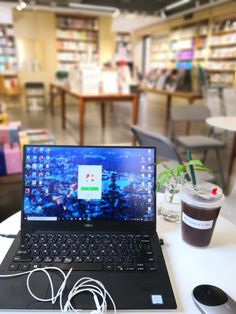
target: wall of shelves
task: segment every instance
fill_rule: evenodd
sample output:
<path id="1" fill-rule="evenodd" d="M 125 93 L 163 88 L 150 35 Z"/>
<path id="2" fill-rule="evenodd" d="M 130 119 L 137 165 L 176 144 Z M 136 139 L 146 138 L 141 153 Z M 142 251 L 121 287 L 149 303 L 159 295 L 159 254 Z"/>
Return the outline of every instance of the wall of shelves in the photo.
<path id="1" fill-rule="evenodd" d="M 206 69 L 211 82 L 216 83 L 220 82 L 232 85 L 236 83 L 235 51 L 236 43 L 236 33 L 235 29 L 236 25 L 232 23 L 236 18 L 236 10 L 235 1 L 230 1 L 232 2 L 216 5 L 212 7 L 193 12 L 191 18 L 187 18 L 183 16 L 170 19 L 163 19 L 155 24 L 136 30 L 133 35 L 135 47 L 142 42 L 144 37 L 151 36 L 152 41 L 150 52 L 150 68 L 172 68 L 178 64 L 178 62 L 185 66 L 190 62 L 195 65 L 200 64 Z M 222 80 L 218 80 L 220 75 L 222 75 Z"/>
<path id="2" fill-rule="evenodd" d="M 56 40 L 57 54 L 58 70 L 70 70 L 74 68 L 78 63 L 85 62 L 89 60 L 94 62 L 98 62 L 98 32 L 99 27 L 98 18 L 94 17 L 89 17 L 70 15 L 56 15 Z"/>
<path id="3" fill-rule="evenodd" d="M 151 60 L 151 67 L 164 68 L 172 68 L 187 69 L 191 68 L 193 63 L 199 63 L 203 64 L 206 58 L 207 44 L 208 25 L 208 21 L 204 20 L 196 24 L 193 24 L 172 28 L 169 33 L 158 35 L 152 37 Z"/>
<path id="4" fill-rule="evenodd" d="M 208 62 L 207 67 L 209 71 L 209 75 L 211 83 L 217 83 L 221 84 L 225 83 L 227 84 L 231 84 L 235 81 L 236 61 L 236 15 L 235 17 L 222 20 L 222 19 L 218 20 L 218 19 L 213 20 L 211 24 L 211 31 L 209 49 Z"/>
<path id="5" fill-rule="evenodd" d="M 236 60 L 236 17 L 223 20 L 207 20 L 199 21 L 196 23 L 171 28 L 169 32 L 152 36 L 151 55 L 151 68 L 166 68 L 189 69 L 196 65 L 200 65 L 208 71 L 209 81 L 213 84 L 224 84 L 231 85 L 235 83 Z"/>
<path id="6" fill-rule="evenodd" d="M 0 74 L 16 74 L 17 68 L 17 59 L 16 54 L 15 41 L 13 25 L 11 24 L 0 24 Z"/>

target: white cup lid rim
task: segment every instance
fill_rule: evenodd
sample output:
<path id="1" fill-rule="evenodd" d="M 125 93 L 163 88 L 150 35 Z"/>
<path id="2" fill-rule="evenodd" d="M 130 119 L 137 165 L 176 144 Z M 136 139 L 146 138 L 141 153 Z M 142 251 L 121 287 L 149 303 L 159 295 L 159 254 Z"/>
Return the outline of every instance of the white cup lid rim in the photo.
<path id="1" fill-rule="evenodd" d="M 195 189 L 193 186 L 191 182 L 187 182 L 182 186 L 180 194 L 181 200 L 186 203 L 193 206 L 198 207 L 208 208 L 208 209 L 220 207 L 221 206 L 224 199 L 224 195 L 222 189 L 218 186 L 214 184 L 207 182 L 201 182 Z"/>

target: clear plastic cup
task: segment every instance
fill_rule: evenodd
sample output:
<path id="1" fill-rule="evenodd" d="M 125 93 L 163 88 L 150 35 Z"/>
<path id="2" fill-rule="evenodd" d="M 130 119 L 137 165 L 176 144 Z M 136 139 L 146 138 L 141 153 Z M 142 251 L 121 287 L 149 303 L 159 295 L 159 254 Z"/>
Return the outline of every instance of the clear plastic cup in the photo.
<path id="1" fill-rule="evenodd" d="M 221 207 L 224 197 L 223 193 L 221 188 L 211 183 L 206 182 L 202 182 L 194 188 L 191 182 L 186 182 L 182 187 L 180 192 L 181 204 L 181 221 L 182 237 L 184 241 L 191 245 L 199 247 L 205 247 L 210 243 L 215 226 Z"/>

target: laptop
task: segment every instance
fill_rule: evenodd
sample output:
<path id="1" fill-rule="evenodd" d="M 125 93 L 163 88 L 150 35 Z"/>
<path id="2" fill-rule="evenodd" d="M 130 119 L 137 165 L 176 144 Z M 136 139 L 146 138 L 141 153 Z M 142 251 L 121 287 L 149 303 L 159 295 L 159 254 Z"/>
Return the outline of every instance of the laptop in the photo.
<path id="1" fill-rule="evenodd" d="M 156 179 L 155 162 L 155 147 L 92 147 L 40 145 L 25 145 L 23 163 L 23 189 L 21 223 L 21 230 L 14 240 L 0 267 L 0 274 L 14 274 L 48 266 L 57 266 L 65 272 L 73 269 L 67 282 L 64 299 L 78 278 L 89 277 L 98 280 L 103 284 L 115 302 L 117 309 L 123 310 L 166 309 L 176 309 L 176 303 L 156 230 L 155 183 Z M 46 310 L 59 309 L 59 301 L 54 304 L 35 300 L 29 293 L 26 286 L 26 275 L 0 279 L 0 309 L 35 310 Z M 50 296 L 49 284 L 42 273 L 37 272 L 32 280 L 32 290 L 41 298 Z M 94 297 L 85 292 L 73 300 L 74 308 L 87 309 L 94 309 Z M 60 278 L 55 274 L 52 281 L 59 287 Z M 112 304 L 108 301 L 108 308 L 113 309 Z"/>

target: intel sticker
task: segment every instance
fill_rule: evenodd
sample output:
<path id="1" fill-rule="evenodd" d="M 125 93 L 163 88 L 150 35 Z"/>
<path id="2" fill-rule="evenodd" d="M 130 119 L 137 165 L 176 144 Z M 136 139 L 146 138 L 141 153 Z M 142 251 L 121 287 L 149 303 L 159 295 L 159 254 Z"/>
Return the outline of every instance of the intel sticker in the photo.
<path id="1" fill-rule="evenodd" d="M 152 304 L 154 305 L 157 304 L 163 304 L 163 300 L 162 295 L 151 295 Z"/>

